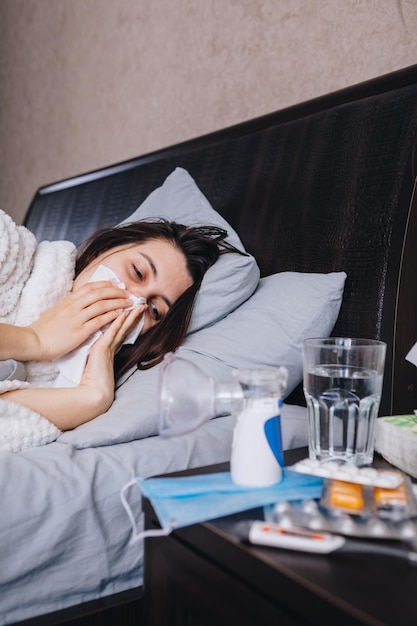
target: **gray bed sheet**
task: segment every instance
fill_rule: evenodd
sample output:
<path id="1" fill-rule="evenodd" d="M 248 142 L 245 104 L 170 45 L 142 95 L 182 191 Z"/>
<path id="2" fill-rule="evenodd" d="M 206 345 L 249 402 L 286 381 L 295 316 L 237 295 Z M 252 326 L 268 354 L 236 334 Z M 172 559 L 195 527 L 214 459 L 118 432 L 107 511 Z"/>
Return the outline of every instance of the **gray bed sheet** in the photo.
<path id="1" fill-rule="evenodd" d="M 127 443 L 97 448 L 77 449 L 68 444 L 57 442 L 41 447 L 29 449 L 19 454 L 0 451 L 0 625 L 9 624 L 140 586 L 143 580 L 143 543 L 129 544 L 132 533 L 131 524 L 120 500 L 120 490 L 134 477 L 146 477 L 229 460 L 234 422 L 232 415 L 210 421 L 194 433 L 171 439 L 152 437 Z M 302 407 L 284 406 L 282 421 L 284 449 L 306 444 L 306 410 Z M 129 489 L 129 503 L 141 528 L 143 524 L 139 487 L 136 493 Z"/>

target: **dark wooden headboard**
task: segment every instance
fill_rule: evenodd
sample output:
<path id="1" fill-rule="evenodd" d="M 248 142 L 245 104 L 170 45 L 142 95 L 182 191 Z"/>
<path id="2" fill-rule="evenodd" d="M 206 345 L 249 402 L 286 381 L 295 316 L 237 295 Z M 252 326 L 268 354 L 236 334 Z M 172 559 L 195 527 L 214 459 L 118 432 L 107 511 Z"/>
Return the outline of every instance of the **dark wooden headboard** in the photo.
<path id="1" fill-rule="evenodd" d="M 417 407 L 417 370 L 403 358 L 417 339 L 417 246 L 414 241 L 417 231 L 414 190 L 417 126 L 417 65 L 245 123 L 131 160 L 43 187 L 35 195 L 25 222 L 40 240 L 65 238 L 79 243 L 97 228 L 114 224 L 129 215 L 176 166 L 186 167 L 214 206 L 238 231 L 246 247 L 257 259 L 263 275 L 287 270 L 309 272 L 346 271 L 348 275 L 342 307 L 333 334 L 342 336 L 373 337 L 386 341 L 388 346 L 381 414 L 408 412 Z"/>

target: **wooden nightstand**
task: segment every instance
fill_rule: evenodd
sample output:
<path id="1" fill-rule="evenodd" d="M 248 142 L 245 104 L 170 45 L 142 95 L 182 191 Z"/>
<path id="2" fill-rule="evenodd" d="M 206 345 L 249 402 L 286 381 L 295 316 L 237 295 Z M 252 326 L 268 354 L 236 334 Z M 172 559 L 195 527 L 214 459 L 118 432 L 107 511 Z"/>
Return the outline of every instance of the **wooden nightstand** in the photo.
<path id="1" fill-rule="evenodd" d="M 405 626 L 417 624 L 417 568 L 399 559 L 372 555 L 354 554 L 317 555 L 250 546 L 240 542 L 234 532 L 234 524 L 241 519 L 261 518 L 261 510 L 249 512 L 180 529 L 165 538 L 154 538 L 145 540 L 144 623 L 148 626 L 217 626 L 235 624 L 242 626 L 313 624 L 324 626 L 334 624 L 338 626 L 356 624 Z M 145 528 L 158 527 L 158 521 L 149 502 L 144 499 Z M 287 465 L 305 456 L 305 452 L 293 452 L 286 456 Z M 211 468 L 216 471 L 227 469 L 223 466 Z"/>

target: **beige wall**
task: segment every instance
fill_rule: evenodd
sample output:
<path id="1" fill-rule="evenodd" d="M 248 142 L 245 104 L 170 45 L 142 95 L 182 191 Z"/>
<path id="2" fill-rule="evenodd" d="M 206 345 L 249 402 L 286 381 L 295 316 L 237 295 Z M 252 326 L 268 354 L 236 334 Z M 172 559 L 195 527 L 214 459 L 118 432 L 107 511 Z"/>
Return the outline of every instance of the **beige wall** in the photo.
<path id="1" fill-rule="evenodd" d="M 352 84 L 417 62 L 417 0 L 0 0 L 0 206 L 20 222 L 36 189 L 41 185 L 120 161 Z"/>

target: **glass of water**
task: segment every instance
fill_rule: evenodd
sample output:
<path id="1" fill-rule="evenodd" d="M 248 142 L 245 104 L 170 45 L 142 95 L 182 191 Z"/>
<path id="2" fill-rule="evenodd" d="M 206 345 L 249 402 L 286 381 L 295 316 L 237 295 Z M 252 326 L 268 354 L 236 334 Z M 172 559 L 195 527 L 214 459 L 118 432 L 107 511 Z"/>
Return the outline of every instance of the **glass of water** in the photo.
<path id="1" fill-rule="evenodd" d="M 333 461 L 361 466 L 371 464 L 373 460 L 375 437 L 375 428 L 379 407 L 382 387 L 386 348 L 386 343 L 375 340 L 331 337 L 304 340 L 303 351 L 304 392 L 307 401 L 309 428 L 309 456 L 322 462 Z"/>

